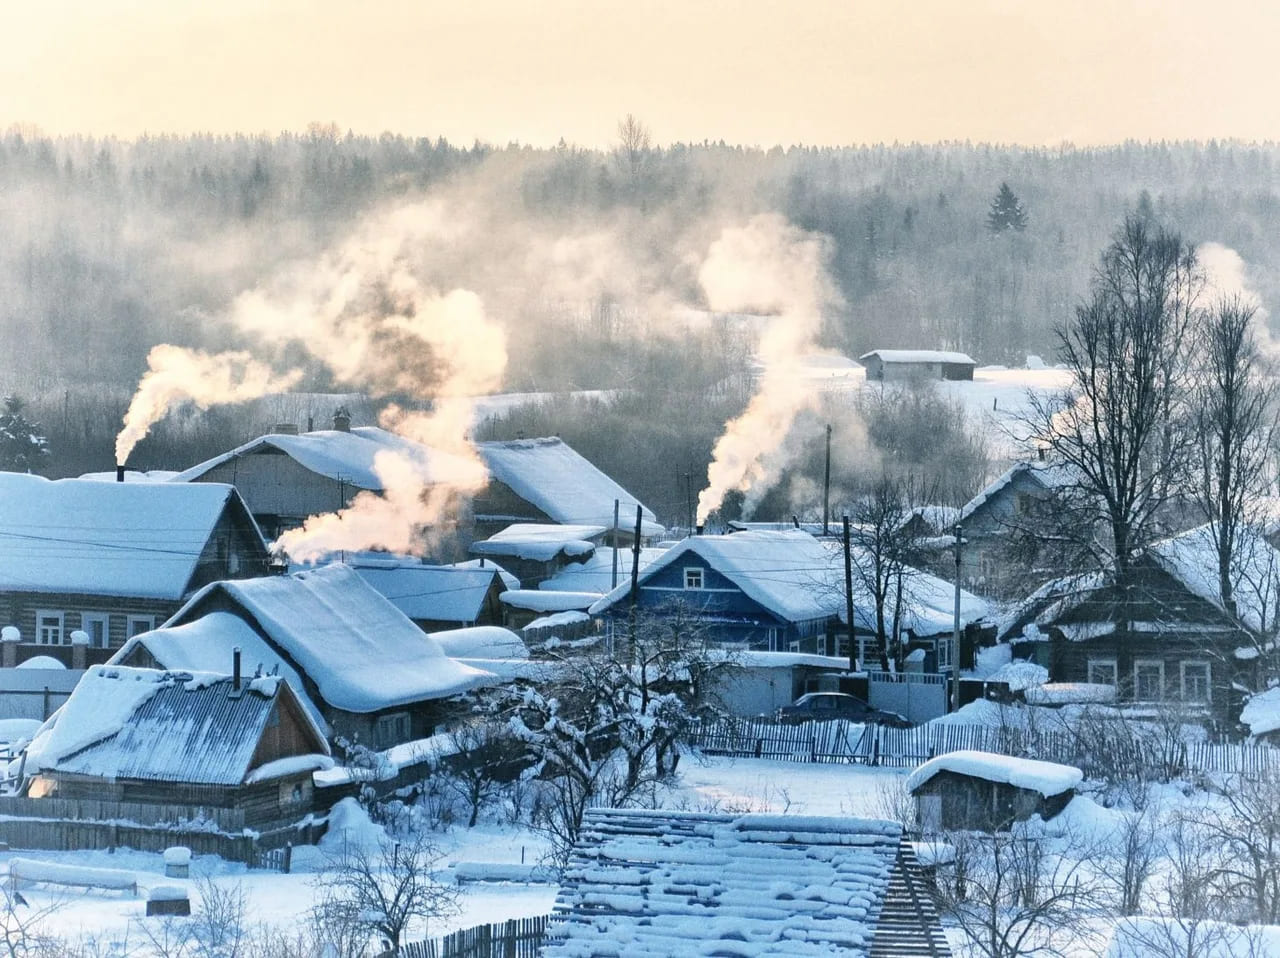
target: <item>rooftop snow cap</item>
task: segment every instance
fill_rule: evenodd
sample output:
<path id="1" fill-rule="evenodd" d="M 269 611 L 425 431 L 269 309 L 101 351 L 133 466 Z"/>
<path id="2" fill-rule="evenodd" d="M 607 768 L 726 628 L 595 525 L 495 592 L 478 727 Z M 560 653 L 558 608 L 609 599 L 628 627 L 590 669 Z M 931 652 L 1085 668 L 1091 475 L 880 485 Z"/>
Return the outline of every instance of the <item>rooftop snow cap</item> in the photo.
<path id="1" fill-rule="evenodd" d="M 333 415 L 333 430 L 340 432 L 350 432 L 351 415 L 349 409 L 344 405 L 337 408 Z"/>

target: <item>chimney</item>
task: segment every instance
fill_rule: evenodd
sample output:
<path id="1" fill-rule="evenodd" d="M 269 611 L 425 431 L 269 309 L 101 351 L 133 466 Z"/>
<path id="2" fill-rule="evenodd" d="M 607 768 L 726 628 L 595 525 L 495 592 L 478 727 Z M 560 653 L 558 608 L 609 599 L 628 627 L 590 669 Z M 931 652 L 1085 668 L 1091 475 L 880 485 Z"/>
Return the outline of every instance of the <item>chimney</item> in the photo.
<path id="1" fill-rule="evenodd" d="M 704 524 L 697 524 L 695 528 L 695 534 L 700 536 L 703 535 L 704 529 Z"/>
<path id="2" fill-rule="evenodd" d="M 239 692 L 241 687 L 241 650 L 239 646 L 233 647 L 233 692 Z"/>
<path id="3" fill-rule="evenodd" d="M 125 475 L 126 469 L 123 464 L 118 464 L 116 467 L 116 481 L 122 483 L 125 481 Z"/>
<path id="4" fill-rule="evenodd" d="M 797 530 L 800 529 L 800 524 L 797 515 L 793 514 L 791 518 L 794 526 Z"/>
<path id="5" fill-rule="evenodd" d="M 350 432 L 350 424 L 351 416 L 349 411 L 346 406 L 341 406 L 333 413 L 333 430 L 341 432 Z"/>
<path id="6" fill-rule="evenodd" d="M 307 432 L 311 432 L 314 431 L 314 420 L 312 416 L 308 414 L 307 421 Z"/>

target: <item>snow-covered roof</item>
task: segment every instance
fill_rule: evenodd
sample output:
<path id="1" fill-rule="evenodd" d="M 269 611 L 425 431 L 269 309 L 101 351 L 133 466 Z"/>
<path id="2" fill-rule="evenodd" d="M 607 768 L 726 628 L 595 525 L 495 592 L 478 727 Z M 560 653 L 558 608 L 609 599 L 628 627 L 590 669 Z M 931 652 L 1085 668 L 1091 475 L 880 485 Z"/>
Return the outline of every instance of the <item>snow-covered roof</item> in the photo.
<path id="1" fill-rule="evenodd" d="M 933 504 L 917 506 L 911 509 L 904 517 L 899 526 L 904 527 L 917 518 L 930 529 L 937 533 L 945 533 L 953 528 L 960 517 L 962 511 L 956 507 Z"/>
<path id="2" fill-rule="evenodd" d="M 379 453 L 393 452 L 416 465 L 425 481 L 456 475 L 467 468 L 455 456 L 428 447 L 378 427 L 356 427 L 349 431 L 323 430 L 298 434 L 270 434 L 259 437 L 220 455 L 191 467 L 173 477 L 176 482 L 193 482 L 215 467 L 240 456 L 266 448 L 278 449 L 311 471 L 362 489 L 381 491 L 384 486 L 373 466 Z"/>
<path id="3" fill-rule="evenodd" d="M 1258 631 L 1274 626 L 1278 619 L 1276 603 L 1280 590 L 1280 553 L 1257 531 L 1246 527 L 1240 530 L 1233 573 L 1236 614 L 1246 627 Z M 1195 595 L 1220 609 L 1224 609 L 1219 586 L 1217 552 L 1209 525 L 1203 525 L 1153 544 L 1148 551 L 1157 564 Z"/>
<path id="4" fill-rule="evenodd" d="M 597 546 L 593 554 L 583 561 L 575 561 L 568 564 L 554 575 L 538 584 L 539 589 L 549 591 L 594 592 L 603 595 L 613 588 L 613 564 L 615 550 L 607 546 Z M 618 566 L 618 582 L 629 581 L 634 554 L 630 549 L 618 548 L 617 552 Z M 666 549 L 645 547 L 640 550 L 639 567 L 641 573 L 664 553 Z"/>
<path id="5" fill-rule="evenodd" d="M 873 357 L 879 358 L 883 363 L 925 363 L 964 364 L 976 367 L 976 361 L 964 353 L 950 351 L 919 349 L 877 349 L 864 354 L 858 360 L 865 365 L 867 360 Z"/>
<path id="6" fill-rule="evenodd" d="M 486 683 L 491 676 L 450 659 L 435 642 L 353 570 L 341 564 L 289 575 L 214 583 L 194 596 L 166 625 L 177 625 L 193 620 L 214 592 L 224 593 L 246 617 L 316 685 L 320 695 L 332 708 L 361 713 L 450 696 Z"/>
<path id="7" fill-rule="evenodd" d="M 597 547 L 592 540 L 608 531 L 605 526 L 576 524 L 563 525 L 535 523 L 514 523 L 485 540 L 477 541 L 471 545 L 469 551 L 479 556 L 511 556 L 526 560 L 549 561 L 561 554 L 570 558 L 589 557 Z"/>
<path id="8" fill-rule="evenodd" d="M 551 923 L 541 953 L 552 958 L 593 955 L 664 956 L 676 953 L 751 955 L 868 954 L 899 854 L 901 827 L 895 823 L 868 819 L 759 814 L 738 816 L 664 811 L 599 809 L 588 811 L 557 899 L 556 911 L 565 918 Z M 914 878 L 898 865 L 899 878 L 910 883 Z M 896 927 L 895 936 L 910 936 L 912 931 Z"/>
<path id="9" fill-rule="evenodd" d="M 1240 716 L 1241 723 L 1248 726 L 1253 736 L 1259 736 L 1280 730 L 1280 686 L 1252 695 L 1245 704 Z"/>
<path id="10" fill-rule="evenodd" d="M 233 669 L 233 649 L 240 648 L 243 674 L 251 676 L 256 673 L 277 675 L 286 680 L 316 726 L 327 734 L 329 728 L 319 709 L 306 693 L 304 683 L 287 656 L 271 645 L 245 620 L 230 612 L 215 611 L 181 625 L 156 629 L 130 638 L 111 658 L 109 665 L 133 661 L 137 649 L 144 649 L 162 670 L 210 673 L 225 673 Z"/>
<path id="11" fill-rule="evenodd" d="M 922 764 L 909 775 L 904 785 L 912 793 L 942 771 L 1009 785 L 1038 792 L 1048 799 L 1074 788 L 1084 778 L 1081 770 L 1071 766 L 974 750 L 962 750 L 941 755 Z"/>
<path id="12" fill-rule="evenodd" d="M 662 569 L 689 555 L 699 556 L 712 569 L 729 579 L 748 596 L 785 620 L 796 622 L 845 613 L 843 555 L 838 542 L 820 540 L 802 531 L 776 532 L 749 531 L 720 536 L 694 536 L 686 538 L 650 563 L 640 574 L 641 584 Z M 914 568 L 905 577 L 906 606 L 900 627 L 926 636 L 950 630 L 953 624 L 954 584 Z M 874 631 L 874 613 L 867 590 L 854 575 L 854 608 L 857 627 Z M 987 605 L 981 598 L 961 590 L 961 627 L 987 616 Z M 631 582 L 626 578 L 587 611 L 595 616 L 628 596 Z M 869 555 L 857 545 L 855 562 L 869 563 Z"/>
<path id="13" fill-rule="evenodd" d="M 985 681 L 1006 684 L 1010 691 L 1027 691 L 1045 684 L 1049 677 L 1048 669 L 1041 665 L 1031 662 L 1019 660 L 1010 662 L 996 670 L 986 677 Z"/>
<path id="14" fill-rule="evenodd" d="M 641 574 L 641 583 L 664 568 L 690 555 L 699 557 L 717 572 L 729 579 L 751 598 L 784 619 L 795 622 L 837 614 L 844 603 L 839 587 L 843 580 L 836 577 L 839 554 L 835 544 L 818 540 L 805 532 L 741 532 L 730 535 L 688 537 L 656 559 Z M 629 595 L 630 579 L 621 582 L 588 610 L 594 616 Z"/>
<path id="15" fill-rule="evenodd" d="M 532 590 L 512 590 L 501 593 L 500 599 L 503 603 L 513 608 L 544 613 L 569 611 L 573 610 L 582 611 L 587 609 L 602 597 L 600 593 Z"/>
<path id="16" fill-rule="evenodd" d="M 535 506 L 557 523 L 598 525 L 612 529 L 615 499 L 620 503 L 620 528 L 634 529 L 636 501 L 633 496 L 559 438 L 539 438 L 480 443 L 477 448 L 493 479 L 506 485 L 521 498 Z M 642 535 L 646 537 L 661 535 L 664 530 L 651 510 L 642 505 Z"/>
<path id="17" fill-rule="evenodd" d="M 450 564 L 446 567 L 461 569 L 491 569 L 496 571 L 502 580 L 504 589 L 518 589 L 522 586 L 520 580 L 498 563 L 488 558 L 481 557 L 474 559 L 461 561 Z"/>
<path id="18" fill-rule="evenodd" d="M 1068 487 L 1075 482 L 1076 474 L 1072 468 L 1064 465 L 1035 462 L 1017 462 L 989 484 L 961 508 L 958 520 L 962 524 L 989 500 L 1000 492 L 1018 477 L 1024 475 L 1045 489 L 1051 490 Z"/>
<path id="19" fill-rule="evenodd" d="M 365 581 L 411 619 L 464 623 L 476 622 L 484 610 L 485 601 L 498 578 L 500 588 L 505 588 L 496 567 L 491 564 L 485 568 L 426 565 L 416 560 L 387 560 L 383 562 L 362 559 L 349 563 Z"/>
<path id="20" fill-rule="evenodd" d="M 130 779 L 224 785 L 239 785 L 249 776 L 262 734 L 284 684 L 274 677 L 245 680 L 237 693 L 230 677 L 225 675 L 97 666 L 88 671 L 66 703 L 47 721 L 28 748 L 27 771 L 43 770 L 91 776 L 111 780 Z M 328 754 L 328 747 L 318 729 L 311 728 L 307 755 L 315 759 Z"/>
<path id="21" fill-rule="evenodd" d="M 1114 685 L 1103 683 L 1069 682 L 1046 683 L 1026 689 L 1024 695 L 1028 704 L 1036 705 L 1055 706 L 1074 704 L 1110 704 L 1116 700 L 1117 690 Z"/>
<path id="22" fill-rule="evenodd" d="M 223 484 L 111 483 L 74 479 L 50 480 L 28 474 L 0 473 L 0 590 L 123 596 L 177 600 L 187 592 L 200 556 L 225 508 L 240 500 L 233 487 Z M 252 522 L 244 511 L 246 527 Z"/>
<path id="23" fill-rule="evenodd" d="M 431 637 L 448 656 L 459 659 L 528 659 L 528 651 L 522 639 L 513 631 L 497 626 L 477 626 L 467 628 L 441 631 L 430 633 Z"/>

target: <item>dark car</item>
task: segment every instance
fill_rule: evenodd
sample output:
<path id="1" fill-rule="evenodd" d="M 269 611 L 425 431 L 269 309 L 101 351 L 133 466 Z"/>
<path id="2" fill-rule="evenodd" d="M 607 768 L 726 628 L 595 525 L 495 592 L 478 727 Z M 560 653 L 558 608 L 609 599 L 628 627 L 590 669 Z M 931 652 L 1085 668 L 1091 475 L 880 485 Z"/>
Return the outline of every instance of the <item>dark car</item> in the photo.
<path id="1" fill-rule="evenodd" d="M 874 708 L 863 700 L 851 694 L 836 692 L 813 692 L 803 695 L 790 705 L 782 707 L 779 711 L 779 720 L 784 723 L 795 724 L 817 720 L 845 719 L 852 722 L 878 724 L 896 727 L 908 727 L 912 724 L 899 714 Z"/>

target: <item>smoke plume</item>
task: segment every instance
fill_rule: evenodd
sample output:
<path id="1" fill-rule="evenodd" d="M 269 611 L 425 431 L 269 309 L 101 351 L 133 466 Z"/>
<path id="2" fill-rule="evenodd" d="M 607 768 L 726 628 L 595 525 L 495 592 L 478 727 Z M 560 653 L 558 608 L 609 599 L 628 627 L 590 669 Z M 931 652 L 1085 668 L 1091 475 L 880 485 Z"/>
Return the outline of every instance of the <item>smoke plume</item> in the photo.
<path id="1" fill-rule="evenodd" d="M 802 374 L 802 357 L 815 350 L 824 310 L 840 301 L 824 269 L 829 252 L 822 238 L 790 226 L 781 216 L 769 214 L 754 217 L 743 227 L 725 229 L 712 245 L 699 273 L 699 281 L 712 310 L 719 312 L 745 311 L 772 314 L 760 337 L 756 355 L 763 367 L 756 392 L 742 415 L 730 422 L 714 447 L 706 487 L 699 495 L 697 515 L 700 524 L 731 489 L 745 492 L 744 507 L 748 514 L 787 461 L 786 437 L 797 415 L 817 402 L 817 391 L 807 384 Z"/>
<path id="2" fill-rule="evenodd" d="M 191 402 L 203 409 L 219 404 L 244 402 L 293 387 L 301 377 L 300 371 L 277 373 L 245 352 L 212 354 L 161 343 L 151 349 L 148 356 L 148 371 L 143 375 L 124 418 L 124 426 L 117 436 L 115 450 L 117 464 L 124 465 L 135 446 L 170 409 L 184 402 Z"/>

